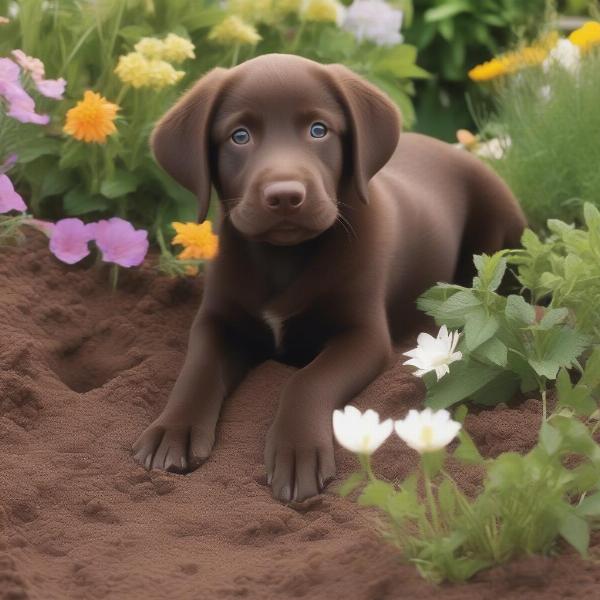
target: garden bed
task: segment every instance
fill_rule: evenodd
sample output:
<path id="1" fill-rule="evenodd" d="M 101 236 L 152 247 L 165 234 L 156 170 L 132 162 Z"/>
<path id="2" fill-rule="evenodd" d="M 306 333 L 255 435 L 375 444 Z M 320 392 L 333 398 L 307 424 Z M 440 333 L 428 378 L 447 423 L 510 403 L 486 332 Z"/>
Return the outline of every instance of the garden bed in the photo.
<path id="1" fill-rule="evenodd" d="M 276 407 L 279 392 L 293 369 L 271 361 L 255 370 L 225 405 L 214 452 L 206 464 L 188 477 L 144 470 L 131 459 L 130 448 L 139 433 L 159 413 L 183 360 L 188 329 L 201 297 L 201 280 L 168 279 L 147 267 L 122 273 L 118 292 L 111 294 L 105 272 L 85 263 L 75 268 L 60 264 L 48 252 L 44 235 L 32 231 L 26 246 L 2 249 L 0 280 L 0 599 L 136 598 L 240 598 L 383 599 L 444 597 L 448 599 L 596 597 L 600 580 L 600 537 L 593 537 L 589 561 L 582 560 L 569 548 L 556 557 L 523 559 L 476 575 L 469 584 L 434 587 L 423 580 L 412 566 L 402 564 L 395 549 L 380 542 L 371 523 L 375 515 L 330 491 L 299 506 L 284 506 L 274 501 L 265 483 L 262 454 L 265 436 Z M 527 451 L 536 441 L 541 409 L 537 401 L 529 400 L 519 405 L 475 412 L 467 417 L 466 427 L 485 456 L 510 450 Z M 395 418 L 423 404 L 424 386 L 413 376 L 398 362 L 358 397 L 357 405 Z M 375 472 L 390 480 L 403 479 L 416 467 L 417 455 L 396 438 L 374 455 Z M 450 463 L 449 470 L 467 493 L 476 489 L 482 476 L 477 468 L 459 468 Z M 355 457 L 340 449 L 336 455 L 340 479 L 356 469 Z"/>

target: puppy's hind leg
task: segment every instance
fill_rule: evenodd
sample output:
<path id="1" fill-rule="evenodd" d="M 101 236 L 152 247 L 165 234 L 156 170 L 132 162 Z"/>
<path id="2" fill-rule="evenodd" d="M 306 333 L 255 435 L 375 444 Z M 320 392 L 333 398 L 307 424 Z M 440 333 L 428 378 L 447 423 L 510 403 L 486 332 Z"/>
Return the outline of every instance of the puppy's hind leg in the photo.
<path id="1" fill-rule="evenodd" d="M 519 247 L 522 234 L 527 224 L 526 219 L 517 200 L 502 179 L 477 159 L 469 157 L 472 161 L 469 184 L 468 213 L 455 280 L 460 285 L 470 285 L 474 274 L 473 255 L 484 253 L 490 255 L 502 249 Z"/>

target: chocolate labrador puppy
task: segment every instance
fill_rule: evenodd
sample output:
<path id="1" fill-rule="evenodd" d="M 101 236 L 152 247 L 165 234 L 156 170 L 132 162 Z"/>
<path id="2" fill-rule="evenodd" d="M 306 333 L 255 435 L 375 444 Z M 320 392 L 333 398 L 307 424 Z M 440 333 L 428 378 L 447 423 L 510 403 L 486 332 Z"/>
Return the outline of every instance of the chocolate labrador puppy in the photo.
<path id="1" fill-rule="evenodd" d="M 417 295 L 436 282 L 466 277 L 473 253 L 490 252 L 518 244 L 525 220 L 514 198 L 503 182 L 477 159 L 442 142 L 416 134 L 400 134 L 400 117 L 394 104 L 377 89 L 342 65 L 322 65 L 297 56 L 272 54 L 256 58 L 231 69 L 214 69 L 197 82 L 158 123 L 151 142 L 157 161 L 174 179 L 197 195 L 201 222 L 206 218 L 212 185 L 220 198 L 220 252 L 207 269 L 203 302 L 191 329 L 186 359 L 164 411 L 143 433 L 134 445 L 135 459 L 148 468 L 188 473 L 210 456 L 222 402 L 250 368 L 270 357 L 303 367 L 294 372 L 282 391 L 278 411 L 267 435 L 265 455 L 267 478 L 276 499 L 300 501 L 318 493 L 335 474 L 331 412 L 349 401 L 387 367 L 394 340 L 404 333 Z"/>

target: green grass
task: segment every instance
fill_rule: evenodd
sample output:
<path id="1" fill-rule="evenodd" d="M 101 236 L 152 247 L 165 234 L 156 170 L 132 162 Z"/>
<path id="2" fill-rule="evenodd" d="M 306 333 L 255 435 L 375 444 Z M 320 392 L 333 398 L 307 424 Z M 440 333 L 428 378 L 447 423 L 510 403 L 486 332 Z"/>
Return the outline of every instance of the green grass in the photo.
<path id="1" fill-rule="evenodd" d="M 498 126 L 513 142 L 503 159 L 490 161 L 493 167 L 506 181 L 520 201 L 533 229 L 543 229 L 548 218 L 559 218 L 567 222 L 578 222 L 584 201 L 590 202 L 600 208 L 600 48 L 584 56 L 577 76 L 557 66 L 545 74 L 541 68 L 532 68 L 512 76 L 497 89 L 495 114 L 487 126 L 497 130 Z M 543 99 L 541 89 L 550 85 L 549 99 Z"/>

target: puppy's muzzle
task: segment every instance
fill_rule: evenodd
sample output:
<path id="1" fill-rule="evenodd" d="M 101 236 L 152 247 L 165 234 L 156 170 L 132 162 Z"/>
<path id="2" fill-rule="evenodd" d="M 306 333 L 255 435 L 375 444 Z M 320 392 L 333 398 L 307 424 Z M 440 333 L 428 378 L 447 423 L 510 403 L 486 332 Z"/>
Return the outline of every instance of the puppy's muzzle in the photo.
<path id="1" fill-rule="evenodd" d="M 267 184 L 263 190 L 263 205 L 268 212 L 275 215 L 283 217 L 292 216 L 298 213 L 305 202 L 306 196 L 306 188 L 304 184 L 298 181 L 291 180 L 289 181 L 280 181 Z"/>

